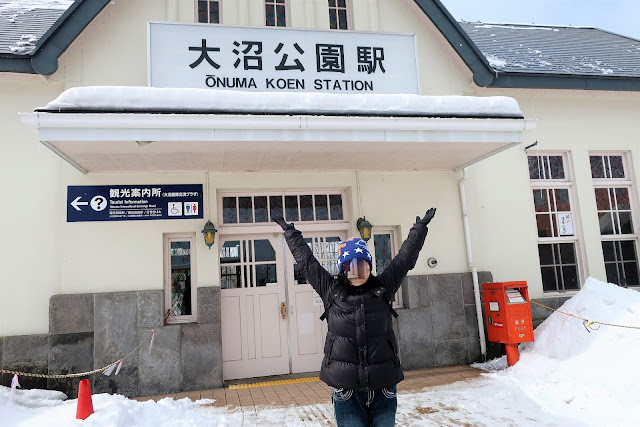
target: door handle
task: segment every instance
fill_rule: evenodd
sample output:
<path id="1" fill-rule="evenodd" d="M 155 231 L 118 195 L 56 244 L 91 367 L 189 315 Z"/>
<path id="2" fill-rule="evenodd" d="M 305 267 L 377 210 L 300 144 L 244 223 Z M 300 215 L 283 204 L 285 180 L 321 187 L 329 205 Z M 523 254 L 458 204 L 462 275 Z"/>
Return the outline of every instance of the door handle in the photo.
<path id="1" fill-rule="evenodd" d="M 282 302 L 281 305 L 281 313 L 282 319 L 286 319 L 286 306 L 285 302 Z"/>

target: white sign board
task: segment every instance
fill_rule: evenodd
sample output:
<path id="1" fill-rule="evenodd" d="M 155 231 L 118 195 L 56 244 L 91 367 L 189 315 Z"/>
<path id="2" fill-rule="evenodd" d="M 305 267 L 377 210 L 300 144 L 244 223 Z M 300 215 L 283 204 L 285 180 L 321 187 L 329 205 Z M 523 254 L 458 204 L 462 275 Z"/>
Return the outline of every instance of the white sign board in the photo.
<path id="1" fill-rule="evenodd" d="M 347 31 L 321 31 L 258 27 L 236 27 L 206 24 L 148 23 L 149 87 L 209 88 L 222 90 L 324 92 L 332 93 L 419 94 L 415 36 L 406 34 L 362 33 Z"/>
<path id="2" fill-rule="evenodd" d="M 571 213 L 557 213 L 557 221 L 559 233 L 560 236 L 570 236 L 574 235 Z"/>

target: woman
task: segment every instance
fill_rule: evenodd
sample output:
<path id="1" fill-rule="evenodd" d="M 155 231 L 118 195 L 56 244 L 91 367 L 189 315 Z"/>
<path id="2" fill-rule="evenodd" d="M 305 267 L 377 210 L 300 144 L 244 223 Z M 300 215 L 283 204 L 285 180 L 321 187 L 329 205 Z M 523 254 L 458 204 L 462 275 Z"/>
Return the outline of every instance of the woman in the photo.
<path id="1" fill-rule="evenodd" d="M 302 235 L 293 225 L 286 223 L 282 217 L 272 218 L 284 229 L 284 236 L 291 251 L 307 280 L 321 297 L 324 303 L 325 311 L 321 319 L 327 318 L 328 326 L 320 375 L 320 379 L 332 388 L 332 398 L 338 426 L 394 426 L 397 405 L 396 385 L 404 378 L 398 355 L 398 346 L 392 326 L 391 315 L 397 316 L 392 306 L 395 293 L 409 270 L 414 267 L 428 231 L 427 226 L 435 214 L 436 208 L 430 208 L 423 218 L 418 217 L 397 255 L 378 277 L 371 275 L 371 256 L 364 241 L 358 238 L 352 238 L 338 245 L 338 276 L 334 277 L 317 261 Z"/>

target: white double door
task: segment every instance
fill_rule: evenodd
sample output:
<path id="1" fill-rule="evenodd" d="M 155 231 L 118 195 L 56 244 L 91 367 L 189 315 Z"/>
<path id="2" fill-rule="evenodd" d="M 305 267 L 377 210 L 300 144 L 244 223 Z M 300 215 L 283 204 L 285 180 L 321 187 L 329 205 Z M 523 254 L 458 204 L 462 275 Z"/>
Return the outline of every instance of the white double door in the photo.
<path id="1" fill-rule="evenodd" d="M 323 355 L 324 342 L 327 330 L 326 321 L 319 320 L 324 308 L 320 299 L 299 270 L 281 234 L 267 234 L 224 236 L 220 244 L 221 312 L 223 375 L 225 380 L 292 373 L 319 371 Z M 338 243 L 346 238 L 344 230 L 318 233 L 305 233 L 305 240 L 324 267 L 334 274 Z"/>

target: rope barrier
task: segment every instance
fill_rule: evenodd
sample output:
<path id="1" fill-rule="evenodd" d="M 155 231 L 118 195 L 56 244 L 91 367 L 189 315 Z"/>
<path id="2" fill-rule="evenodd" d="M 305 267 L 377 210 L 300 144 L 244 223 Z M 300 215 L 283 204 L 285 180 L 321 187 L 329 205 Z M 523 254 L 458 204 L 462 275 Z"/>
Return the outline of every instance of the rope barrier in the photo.
<path id="1" fill-rule="evenodd" d="M 151 333 L 135 348 L 132 351 L 122 358 L 101 368 L 86 372 L 69 374 L 46 374 L 30 373 L 10 370 L 0 369 L 0 373 L 5 374 L 3 373 L 27 377 L 46 378 L 58 379 L 67 378 L 75 378 L 88 376 L 103 372 L 114 367 L 122 362 L 136 352 L 147 341 L 156 334 L 154 328 Z M 167 310 L 162 322 L 158 327 L 164 325 L 166 321 L 170 316 L 170 310 Z"/>
<path id="2" fill-rule="evenodd" d="M 538 305 L 547 309 L 561 313 L 567 316 L 572 317 L 578 319 L 582 321 L 585 328 L 590 332 L 593 330 L 599 330 L 602 325 L 625 328 L 634 329 L 640 329 L 640 326 L 636 326 L 622 325 L 603 322 L 599 322 L 593 321 L 568 313 L 564 312 L 560 310 L 549 307 L 540 303 L 533 301 L 529 301 L 532 303 Z M 597 327 L 594 326 L 597 325 Z"/>

